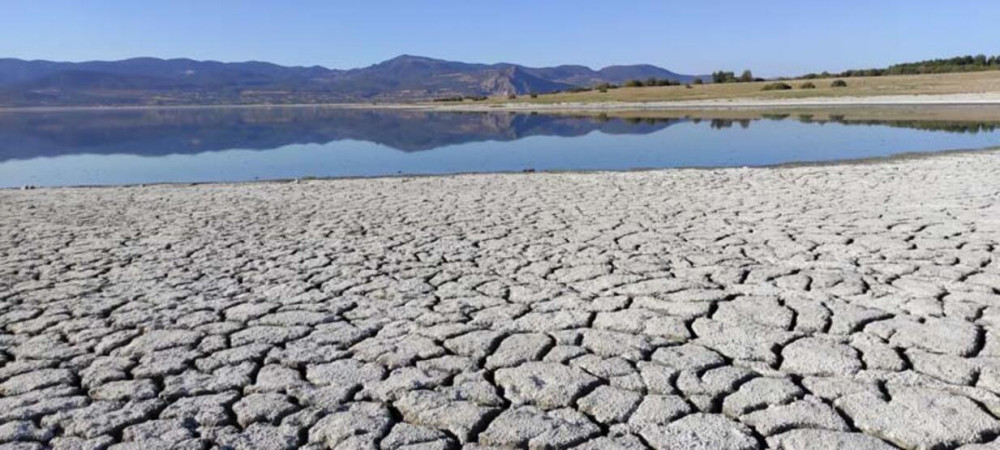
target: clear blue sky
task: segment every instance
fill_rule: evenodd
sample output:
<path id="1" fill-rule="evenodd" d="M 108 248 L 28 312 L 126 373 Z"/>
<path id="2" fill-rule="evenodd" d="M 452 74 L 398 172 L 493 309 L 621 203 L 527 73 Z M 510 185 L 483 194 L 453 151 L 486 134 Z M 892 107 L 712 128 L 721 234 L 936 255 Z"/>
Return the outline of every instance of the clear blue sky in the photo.
<path id="1" fill-rule="evenodd" d="M 0 8 L 0 57 L 72 61 L 120 59 L 135 56 L 186 57 L 227 61 L 261 60 L 290 65 L 321 65 L 334 68 L 366 66 L 403 53 L 474 62 L 513 62 L 536 66 L 575 63 L 598 67 L 614 64 L 651 63 L 684 73 L 705 73 L 720 69 L 739 71 L 747 67 L 765 76 L 885 65 L 889 63 L 963 54 L 1000 54 L 1000 2 L 993 0 L 851 0 L 795 1 L 664 0 L 608 1 L 530 0 L 481 1 L 477 0 L 295 0 L 4 0 Z"/>

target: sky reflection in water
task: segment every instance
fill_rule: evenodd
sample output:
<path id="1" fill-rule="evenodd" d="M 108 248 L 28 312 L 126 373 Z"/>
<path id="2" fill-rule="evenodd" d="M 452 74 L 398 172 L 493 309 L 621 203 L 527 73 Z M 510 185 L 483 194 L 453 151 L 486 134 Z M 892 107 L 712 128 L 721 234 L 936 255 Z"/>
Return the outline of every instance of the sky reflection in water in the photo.
<path id="1" fill-rule="evenodd" d="M 522 114 L 452 113 L 326 109 L 247 108 L 54 113 L 26 112 L 0 112 L 0 183 L 1 187 L 232 181 L 297 178 L 539 170 L 623 170 L 645 168 L 754 166 L 876 157 L 900 153 L 982 148 L 1000 145 L 1000 130 L 995 123 L 865 122 L 838 119 L 815 121 L 806 116 L 773 116 L 751 120 L 619 119 Z"/>

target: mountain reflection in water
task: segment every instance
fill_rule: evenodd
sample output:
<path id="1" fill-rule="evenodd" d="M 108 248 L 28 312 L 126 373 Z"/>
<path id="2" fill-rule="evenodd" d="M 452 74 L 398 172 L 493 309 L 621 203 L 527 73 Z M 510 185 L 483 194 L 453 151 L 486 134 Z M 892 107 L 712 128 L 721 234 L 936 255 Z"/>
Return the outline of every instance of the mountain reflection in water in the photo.
<path id="1" fill-rule="evenodd" d="M 299 107 L 295 108 L 211 108 L 50 112 L 0 112 L 0 161 L 78 154 L 127 154 L 147 156 L 199 153 L 234 149 L 253 150 L 270 150 L 294 144 L 323 144 L 344 140 L 366 141 L 406 152 L 420 151 L 473 142 L 493 141 L 506 142 L 536 136 L 577 137 L 597 131 L 611 135 L 642 135 L 657 132 L 680 122 L 708 123 L 711 129 L 748 128 L 756 120 L 797 120 L 804 123 L 889 126 L 934 131 L 961 132 L 992 132 L 998 128 L 997 122 L 849 120 L 833 114 L 821 121 L 808 114 L 762 114 L 752 119 L 669 117 L 643 117 L 611 118 L 605 115 L 576 116 L 512 113 L 460 113 L 407 110 Z"/>
<path id="2" fill-rule="evenodd" d="M 853 115 L 732 111 L 618 113 L 622 118 L 599 114 L 555 115 L 496 112 L 459 113 L 416 110 L 312 107 L 277 107 L 269 108 L 201 108 L 54 112 L 34 111 L 0 111 L 0 187 L 236 181 L 317 177 L 338 177 L 528 171 L 619 170 L 679 167 L 735 167 L 882 157 L 900 153 L 982 148 L 1000 146 L 998 123 L 967 118 L 990 117 L 981 110 L 964 110 L 964 120 L 940 120 L 940 114 L 921 112 L 921 120 L 881 120 L 880 114 L 867 111 Z"/>
<path id="3" fill-rule="evenodd" d="M 429 150 L 445 146 L 482 141 L 510 141 L 532 136 L 575 137 L 598 131 L 608 134 L 645 134 L 655 132 L 684 119 L 654 119 L 637 121 L 596 117 L 585 118 L 534 114 L 456 113 L 437 112 L 319 108 L 227 108 L 219 109 L 122 110 L 45 113 L 0 113 L 0 160 L 19 159 L 80 153 L 156 155 L 195 153 L 234 149 L 269 150 L 293 144 L 322 144 L 343 140 L 367 141 L 407 152 Z"/>

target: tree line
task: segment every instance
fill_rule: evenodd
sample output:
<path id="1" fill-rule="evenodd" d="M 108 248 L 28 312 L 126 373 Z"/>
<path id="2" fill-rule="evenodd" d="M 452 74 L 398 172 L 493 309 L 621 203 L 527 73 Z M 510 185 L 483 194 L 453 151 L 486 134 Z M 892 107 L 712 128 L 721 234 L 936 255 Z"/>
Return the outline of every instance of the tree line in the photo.
<path id="1" fill-rule="evenodd" d="M 626 81 L 623 85 L 625 87 L 643 87 L 666 86 L 679 86 L 683 84 L 680 81 L 668 79 L 659 79 L 651 77 L 645 80 L 634 79 Z"/>
<path id="2" fill-rule="evenodd" d="M 733 71 L 717 71 L 712 73 L 712 79 L 713 83 L 736 83 L 743 82 L 766 81 L 762 78 L 754 77 L 750 70 L 744 70 L 738 78 Z"/>
<path id="3" fill-rule="evenodd" d="M 560 93 L 565 92 L 570 93 L 574 93 L 594 91 L 603 92 L 624 87 L 626 88 L 645 87 L 668 86 L 685 86 L 690 88 L 692 84 L 697 85 L 705 83 L 701 78 L 695 78 L 690 83 L 686 83 L 676 80 L 661 78 L 663 79 L 651 77 L 645 80 L 635 79 L 628 80 L 620 84 L 604 82 L 588 87 L 575 87 L 564 90 L 553 91 L 552 93 Z"/>
<path id="4" fill-rule="evenodd" d="M 637 87 L 675 86 L 695 84 L 703 84 L 703 80 L 696 78 L 690 83 L 682 83 L 682 81 L 663 78 L 661 79 L 651 77 L 645 80 L 635 79 L 628 80 L 620 85 L 605 82 L 595 85 L 590 89 L 601 91 L 605 91 L 609 89 L 616 89 L 620 87 L 632 88 Z"/>
<path id="5" fill-rule="evenodd" d="M 831 73 L 827 72 L 806 74 L 801 78 L 855 77 L 864 76 L 905 75 L 965 72 L 992 70 L 1000 70 L 1000 55 L 989 56 L 981 54 L 975 56 L 969 55 L 948 58 L 944 58 L 897 64 L 882 68 L 848 70 L 838 73 Z"/>

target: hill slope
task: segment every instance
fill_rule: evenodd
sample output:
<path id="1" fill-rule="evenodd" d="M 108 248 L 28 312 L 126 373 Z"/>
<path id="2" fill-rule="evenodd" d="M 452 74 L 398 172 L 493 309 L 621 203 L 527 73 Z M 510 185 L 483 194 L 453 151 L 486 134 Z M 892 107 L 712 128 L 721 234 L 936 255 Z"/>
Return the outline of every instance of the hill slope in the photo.
<path id="1" fill-rule="evenodd" d="M 630 79 L 665 78 L 677 81 L 690 81 L 694 77 L 678 74 L 652 65 L 615 66 L 595 70 L 582 66 L 564 66 L 535 68 L 506 63 L 488 65 L 449 61 L 409 55 L 404 55 L 367 67 L 340 71 L 321 67 L 289 67 L 263 62 L 227 63 L 186 59 L 137 58 L 119 61 L 95 61 L 78 63 L 0 59 L 0 106 L 123 105 L 305 103 L 424 100 L 439 97 L 548 93 L 606 82 L 620 83 Z"/>

